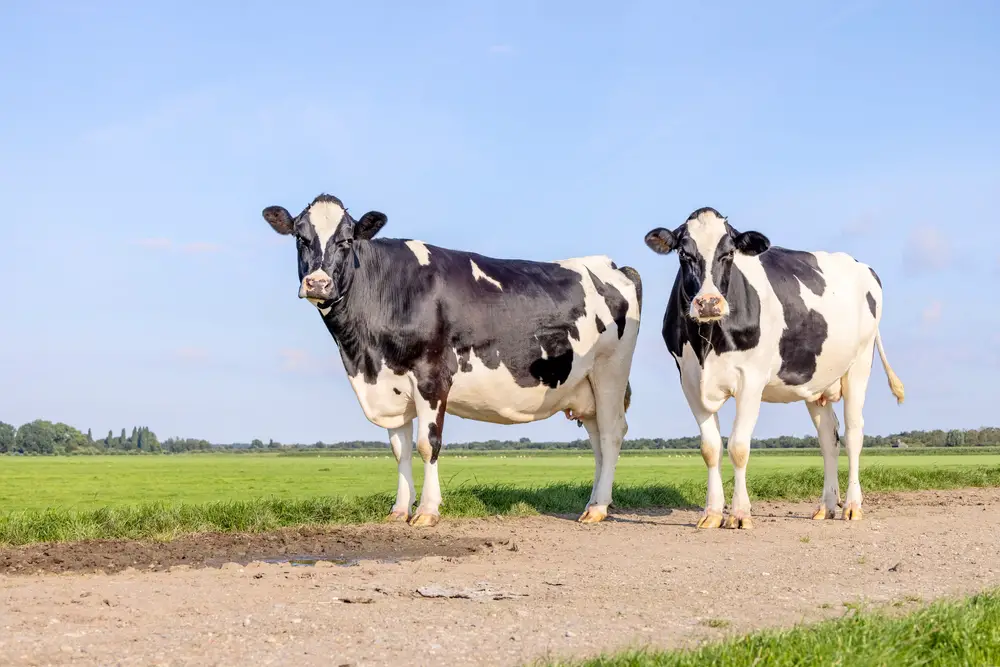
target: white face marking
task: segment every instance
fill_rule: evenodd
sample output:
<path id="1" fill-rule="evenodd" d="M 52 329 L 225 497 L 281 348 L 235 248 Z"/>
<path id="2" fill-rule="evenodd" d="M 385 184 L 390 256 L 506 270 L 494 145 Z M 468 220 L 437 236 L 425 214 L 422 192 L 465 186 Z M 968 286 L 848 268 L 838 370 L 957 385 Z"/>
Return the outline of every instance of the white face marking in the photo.
<path id="1" fill-rule="evenodd" d="M 494 285 L 499 289 L 502 290 L 503 288 L 500 282 L 493 278 L 486 275 L 474 261 L 470 259 L 470 262 L 474 279 L 479 280 L 483 280 Z"/>
<path id="2" fill-rule="evenodd" d="M 709 211 L 700 214 L 697 218 L 686 223 L 689 237 L 695 242 L 698 252 L 704 260 L 705 266 L 705 274 L 700 290 L 691 299 L 707 295 L 721 295 L 718 288 L 714 283 L 712 272 L 716 249 L 721 239 L 727 232 L 723 219 Z M 729 310 L 727 302 L 723 298 L 722 316 L 727 315 Z M 698 319 L 692 301 L 690 316 L 694 319 Z"/>
<path id="3" fill-rule="evenodd" d="M 345 210 L 334 202 L 322 201 L 312 205 L 309 210 L 309 219 L 319 240 L 320 251 L 324 253 L 328 241 L 334 234 L 343 217 Z"/>
<path id="4" fill-rule="evenodd" d="M 429 265 L 430 261 L 430 251 L 423 242 L 416 240 L 406 241 L 406 245 L 414 254 L 417 258 L 420 265 Z"/>

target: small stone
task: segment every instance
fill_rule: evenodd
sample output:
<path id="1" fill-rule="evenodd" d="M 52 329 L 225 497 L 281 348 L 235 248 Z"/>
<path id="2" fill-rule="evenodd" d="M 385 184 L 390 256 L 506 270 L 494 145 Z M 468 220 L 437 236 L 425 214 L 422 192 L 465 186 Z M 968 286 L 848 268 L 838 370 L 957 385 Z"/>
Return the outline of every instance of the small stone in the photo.
<path id="1" fill-rule="evenodd" d="M 243 623 L 242 623 L 244 627 L 249 627 L 251 624 L 251 618 L 252 617 L 248 616 L 243 620 Z"/>
<path id="2" fill-rule="evenodd" d="M 575 637 L 575 633 L 572 632 L 567 630 L 565 633 L 565 637 L 570 638 Z"/>

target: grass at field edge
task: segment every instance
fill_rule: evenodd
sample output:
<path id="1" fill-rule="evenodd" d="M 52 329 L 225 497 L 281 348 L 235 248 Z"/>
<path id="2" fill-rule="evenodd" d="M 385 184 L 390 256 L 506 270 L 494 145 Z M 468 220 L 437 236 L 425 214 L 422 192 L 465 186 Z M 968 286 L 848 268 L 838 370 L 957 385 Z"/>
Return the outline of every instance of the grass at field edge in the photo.
<path id="1" fill-rule="evenodd" d="M 395 499 L 388 493 L 354 497 L 318 497 L 300 500 L 261 498 L 243 501 L 222 501 L 199 504 L 173 503 L 147 503 L 78 511 L 57 508 L 0 513 L 0 545 L 22 545 L 31 543 L 91 539 L 169 539 L 188 532 L 261 532 L 291 526 L 370 523 L 381 521 Z M 590 495 L 591 485 L 562 483 L 533 488 L 504 485 L 458 485 L 444 488 L 443 517 L 581 513 Z M 900 468 L 872 466 L 861 471 L 861 481 L 865 493 L 975 487 L 1000 487 L 1000 465 L 963 468 Z M 702 506 L 705 492 L 704 481 L 692 481 L 673 484 L 615 485 L 613 506 L 620 511 L 660 507 L 678 508 Z M 752 500 L 817 500 L 822 488 L 822 470 L 817 469 L 762 475 L 748 480 Z M 725 483 L 727 497 L 732 493 L 732 480 Z M 841 472 L 841 487 L 846 487 L 846 472 Z"/>
<path id="2" fill-rule="evenodd" d="M 949 666 L 1000 665 L 1000 589 L 992 589 L 961 600 L 943 600 L 901 617 L 879 612 L 855 612 L 844 618 L 782 630 L 768 630 L 709 644 L 698 649 L 660 652 L 633 651 L 581 661 L 537 663 L 551 667 L 690 667 L 705 665 L 797 667 L 811 666 L 848 665 L 852 667 L 894 665 Z"/>

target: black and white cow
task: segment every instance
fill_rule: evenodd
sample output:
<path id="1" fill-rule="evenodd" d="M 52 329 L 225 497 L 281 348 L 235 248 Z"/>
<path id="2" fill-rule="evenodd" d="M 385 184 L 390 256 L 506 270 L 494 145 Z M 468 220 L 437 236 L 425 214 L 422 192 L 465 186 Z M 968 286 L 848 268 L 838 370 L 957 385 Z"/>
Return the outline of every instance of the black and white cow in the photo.
<path id="1" fill-rule="evenodd" d="M 860 520 L 862 496 L 858 473 L 863 437 L 863 406 L 876 346 L 893 394 L 902 404 L 905 389 L 887 362 L 878 329 L 882 313 L 882 285 L 874 270 L 844 253 L 806 252 L 771 246 L 767 237 L 755 231 L 738 232 L 713 208 L 700 208 L 674 231 L 656 227 L 645 236 L 646 245 L 661 255 L 676 251 L 681 262 L 663 320 L 662 338 L 677 364 L 682 388 L 701 432 L 701 452 L 708 468 L 707 500 L 698 528 L 719 527 L 723 522 L 724 495 L 719 465 L 722 443 L 717 412 L 731 396 L 736 399 L 736 417 L 727 448 L 734 468 L 734 492 L 727 526 L 735 528 L 752 528 L 746 478 L 751 439 L 762 401 L 774 403 L 805 401 L 819 436 L 824 460 L 824 492 L 814 519 L 833 519 L 840 500 L 837 465 L 840 441 L 839 426 L 832 404 L 844 398 L 845 438 L 849 461 L 849 477 L 843 519 Z"/>
<path id="2" fill-rule="evenodd" d="M 617 266 L 604 255 L 547 262 L 501 259 L 426 244 L 420 241 L 384 238 L 372 240 L 388 220 L 381 212 L 369 211 L 355 221 L 338 198 L 323 193 L 294 218 L 281 206 L 270 206 L 261 213 L 276 233 L 295 236 L 298 252 L 299 297 L 313 302 L 338 346 L 349 380 L 367 419 L 388 430 L 390 443 L 398 464 L 397 498 L 388 518 L 427 526 L 438 523 L 441 495 L 437 470 L 445 413 L 479 421 L 508 424 L 538 421 L 561 411 L 587 428 L 596 459 L 593 492 L 580 521 L 591 523 L 605 519 L 612 496 L 612 484 L 621 444 L 627 430 L 625 415 L 631 393 L 628 380 L 640 322 L 641 282 L 636 270 Z M 410 516 L 415 496 L 411 460 L 414 418 L 417 423 L 416 447 L 424 462 L 425 478 L 418 509 Z"/>

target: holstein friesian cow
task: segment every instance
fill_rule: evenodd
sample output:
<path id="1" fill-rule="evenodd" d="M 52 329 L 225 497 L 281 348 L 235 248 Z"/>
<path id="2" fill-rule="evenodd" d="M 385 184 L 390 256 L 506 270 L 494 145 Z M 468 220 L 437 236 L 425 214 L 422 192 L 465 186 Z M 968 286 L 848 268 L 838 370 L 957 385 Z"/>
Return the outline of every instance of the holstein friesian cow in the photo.
<path id="1" fill-rule="evenodd" d="M 734 492 L 727 526 L 747 529 L 753 527 L 745 478 L 751 439 L 762 401 L 774 403 L 805 401 L 818 434 L 824 459 L 824 492 L 814 519 L 834 519 L 840 500 L 837 465 L 840 442 L 839 425 L 832 404 L 844 398 L 845 438 L 849 461 L 849 477 L 843 519 L 861 520 L 862 493 L 858 475 L 863 436 L 863 405 L 876 346 L 892 390 L 899 403 L 904 401 L 904 387 L 887 362 L 878 329 L 882 313 L 882 284 L 874 270 L 844 253 L 806 252 L 771 246 L 769 239 L 757 231 L 738 232 L 714 208 L 700 208 L 675 230 L 653 229 L 645 237 L 646 244 L 659 255 L 676 251 L 681 262 L 663 320 L 662 336 L 677 365 L 682 388 L 701 432 L 701 451 L 708 470 L 706 507 L 697 527 L 710 528 L 722 526 L 724 500 L 720 466 L 722 442 L 717 412 L 731 396 L 736 399 L 736 417 L 727 448 L 734 468 Z"/>
<path id="2" fill-rule="evenodd" d="M 542 420 L 560 411 L 586 427 L 596 459 L 593 492 L 580 521 L 591 523 L 605 519 L 612 500 L 612 484 L 621 444 L 627 430 L 625 415 L 630 399 L 629 375 L 640 322 L 641 280 L 632 267 L 618 267 L 604 255 L 545 262 L 493 258 L 405 239 L 373 238 L 388 221 L 383 213 L 371 210 L 355 221 L 338 198 L 322 193 L 295 218 L 281 206 L 266 207 L 261 214 L 278 234 L 295 236 L 298 252 L 299 297 L 314 303 L 338 346 L 348 377 L 367 419 L 387 430 L 398 467 L 397 496 L 388 519 L 407 521 L 417 527 L 437 524 L 441 499 L 438 470 L 445 414 L 504 425 Z M 417 423 L 416 447 L 424 462 L 425 476 L 419 506 L 411 516 L 415 495 L 411 460 L 414 418 Z"/>

